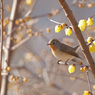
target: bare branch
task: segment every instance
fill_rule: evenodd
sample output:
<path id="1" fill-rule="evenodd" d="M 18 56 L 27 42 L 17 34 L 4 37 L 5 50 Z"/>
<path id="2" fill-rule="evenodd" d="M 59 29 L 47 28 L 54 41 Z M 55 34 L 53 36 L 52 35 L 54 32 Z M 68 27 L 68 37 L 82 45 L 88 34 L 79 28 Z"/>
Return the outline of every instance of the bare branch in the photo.
<path id="1" fill-rule="evenodd" d="M 2 21 L 1 26 L 1 50 L 0 61 L 1 59 L 0 66 L 0 92 L 1 90 L 1 71 L 2 61 L 2 57 L 3 45 L 3 0 L 1 0 L 1 23 Z"/>
<path id="2" fill-rule="evenodd" d="M 91 95 L 92 95 L 92 90 L 90 81 L 88 71 L 86 73 L 88 82 L 89 88 Z"/>
<path id="3" fill-rule="evenodd" d="M 12 10 L 10 18 L 10 20 L 8 28 L 8 34 L 10 34 L 11 33 L 14 26 L 14 21 L 16 18 L 16 16 L 17 12 L 16 14 L 18 6 L 20 1 L 18 0 L 14 0 L 13 3 Z M 6 66 L 6 60 L 9 66 L 10 63 L 10 61 L 11 55 L 10 57 L 11 53 L 8 49 L 10 49 L 12 43 L 11 38 L 12 34 L 11 36 L 7 38 L 6 43 L 7 43 L 6 46 L 7 49 L 5 51 L 5 59 L 4 63 L 2 67 L 3 67 L 3 70 Z M 6 75 L 2 75 L 2 80 L 1 84 L 2 82 L 1 87 L 1 95 L 7 95 L 7 88 L 8 76 Z M 7 72 L 6 70 L 5 74 Z M 4 72 L 3 71 L 3 73 L 4 73 Z"/>
<path id="4" fill-rule="evenodd" d="M 91 55 L 87 46 L 81 32 L 79 28 L 78 29 L 78 25 L 73 15 L 73 14 L 65 0 L 58 0 L 63 9 L 65 13 L 65 14 L 73 27 L 73 29 L 76 35 L 80 45 L 84 54 L 87 61 L 91 68 L 91 70 L 94 76 L 95 76 L 95 65 Z"/>
<path id="5" fill-rule="evenodd" d="M 17 44 L 12 47 L 11 46 L 11 50 L 15 50 L 17 48 L 30 39 L 31 38 L 27 36 L 26 38 L 25 38 Z"/>

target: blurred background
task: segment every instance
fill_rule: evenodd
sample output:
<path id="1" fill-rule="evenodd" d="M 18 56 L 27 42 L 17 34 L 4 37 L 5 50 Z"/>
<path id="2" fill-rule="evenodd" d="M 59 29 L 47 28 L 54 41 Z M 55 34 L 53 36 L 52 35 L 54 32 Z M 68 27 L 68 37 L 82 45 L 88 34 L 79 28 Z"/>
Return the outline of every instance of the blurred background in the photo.
<path id="1" fill-rule="evenodd" d="M 15 14 L 14 24 L 12 28 L 11 43 L 12 43 L 11 47 L 10 57 L 9 55 L 10 60 L 9 64 L 12 70 L 10 72 L 8 79 L 8 95 L 32 95 L 30 94 L 37 95 L 82 95 L 84 91 L 85 90 L 89 90 L 89 88 L 87 80 L 86 71 L 82 72 L 80 70 L 81 65 L 76 65 L 76 71 L 72 74 L 71 75 L 68 71 L 68 66 L 70 65 L 58 65 L 57 62 L 58 60 L 51 54 L 51 50 L 47 44 L 50 39 L 55 38 L 62 42 L 69 45 L 73 47 L 79 45 L 78 41 L 74 32 L 70 36 L 66 36 L 63 28 L 59 33 L 55 33 L 55 27 L 57 24 L 53 22 L 52 22 L 47 18 L 50 18 L 58 22 L 63 23 L 63 22 L 69 25 L 70 27 L 70 24 L 67 18 L 58 1 L 56 0 L 17 0 L 20 1 L 16 4 L 18 4 L 17 10 Z M 86 19 L 90 17 L 95 14 L 95 8 L 94 4 L 95 4 L 94 0 L 65 0 L 68 4 L 74 15 L 77 22 L 81 19 Z M 5 48 L 8 42 L 7 38 L 11 36 L 8 36 L 11 32 L 8 32 L 10 27 L 9 25 L 11 21 L 10 18 L 11 14 L 12 16 L 12 11 L 10 11 L 14 8 L 13 3 L 17 1 L 15 0 L 3 0 L 4 4 L 4 19 L 5 23 L 4 30 L 4 44 Z M 84 37 L 85 41 L 91 35 L 94 39 L 95 33 L 95 25 L 88 27 L 82 33 Z M 85 65 L 87 65 L 87 63 L 81 49 L 79 49 L 78 54 L 84 59 L 82 60 L 75 58 L 74 59 L 78 61 L 76 62 L 68 62 L 71 64 L 77 64 L 80 60 Z M 94 95 L 95 95 L 95 84 L 94 86 L 95 81 L 93 76 L 90 70 L 89 71 L 89 75 L 91 83 L 91 85 Z M 5 61 L 6 52 L 3 55 L 3 61 Z M 23 82 L 23 78 L 27 78 L 27 82 Z M 16 77 L 19 77 L 19 80 L 15 80 Z M 95 57 L 95 53 L 93 53 L 92 56 Z M 15 77 L 13 80 L 12 77 L 13 74 Z"/>

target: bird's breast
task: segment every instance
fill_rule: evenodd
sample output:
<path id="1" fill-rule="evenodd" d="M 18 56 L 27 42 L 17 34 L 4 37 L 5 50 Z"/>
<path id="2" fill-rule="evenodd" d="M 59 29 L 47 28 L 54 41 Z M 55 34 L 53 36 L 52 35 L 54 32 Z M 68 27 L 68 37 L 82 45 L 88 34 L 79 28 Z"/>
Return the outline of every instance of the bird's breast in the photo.
<path id="1" fill-rule="evenodd" d="M 55 50 L 51 49 L 52 50 L 52 54 L 59 60 L 66 61 L 69 59 L 71 59 L 73 56 L 59 50 Z"/>

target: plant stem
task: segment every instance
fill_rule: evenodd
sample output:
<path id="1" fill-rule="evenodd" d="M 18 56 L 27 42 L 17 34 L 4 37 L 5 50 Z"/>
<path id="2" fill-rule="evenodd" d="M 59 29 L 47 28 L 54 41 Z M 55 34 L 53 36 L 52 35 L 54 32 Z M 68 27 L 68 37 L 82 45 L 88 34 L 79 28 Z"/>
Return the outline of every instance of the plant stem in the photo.
<path id="1" fill-rule="evenodd" d="M 18 7 L 20 0 L 13 0 L 12 11 L 11 10 L 10 20 L 8 28 L 8 34 L 10 34 L 11 33 L 14 26 L 14 22 L 16 18 L 18 13 L 17 12 Z M 11 38 L 12 34 L 10 37 L 7 37 L 6 44 L 5 56 L 4 61 L 2 68 L 3 68 L 7 67 L 6 60 L 7 62 L 9 67 L 10 63 L 11 55 L 11 51 L 8 49 L 10 49 L 12 44 Z M 8 88 L 7 90 L 8 80 L 8 71 L 3 71 L 2 80 L 1 84 L 2 82 L 1 86 L 1 95 L 7 95 L 7 92 Z"/>
<path id="2" fill-rule="evenodd" d="M 73 15 L 73 14 L 65 0 L 58 0 L 63 9 L 65 13 L 65 14 L 70 22 L 76 35 L 82 50 L 89 65 L 94 76 L 95 76 L 95 65 L 92 57 L 90 53 L 87 45 L 86 44 L 82 34 L 79 28 L 78 29 L 78 25 L 77 21 L 76 21 L 74 16 Z"/>
<path id="3" fill-rule="evenodd" d="M 3 0 L 1 0 L 1 49 L 0 60 L 1 60 L 0 65 L 0 92 L 1 90 L 1 71 L 2 61 L 2 57 L 3 45 Z"/>

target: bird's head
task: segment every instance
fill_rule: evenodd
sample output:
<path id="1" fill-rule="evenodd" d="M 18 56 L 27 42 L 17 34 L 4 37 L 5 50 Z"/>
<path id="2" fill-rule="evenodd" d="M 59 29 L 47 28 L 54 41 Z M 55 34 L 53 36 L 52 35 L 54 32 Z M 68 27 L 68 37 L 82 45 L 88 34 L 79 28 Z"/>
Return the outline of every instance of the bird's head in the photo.
<path id="1" fill-rule="evenodd" d="M 60 42 L 56 39 L 51 39 L 47 45 L 49 45 L 52 50 L 53 48 L 53 50 L 59 47 L 60 46 Z"/>

